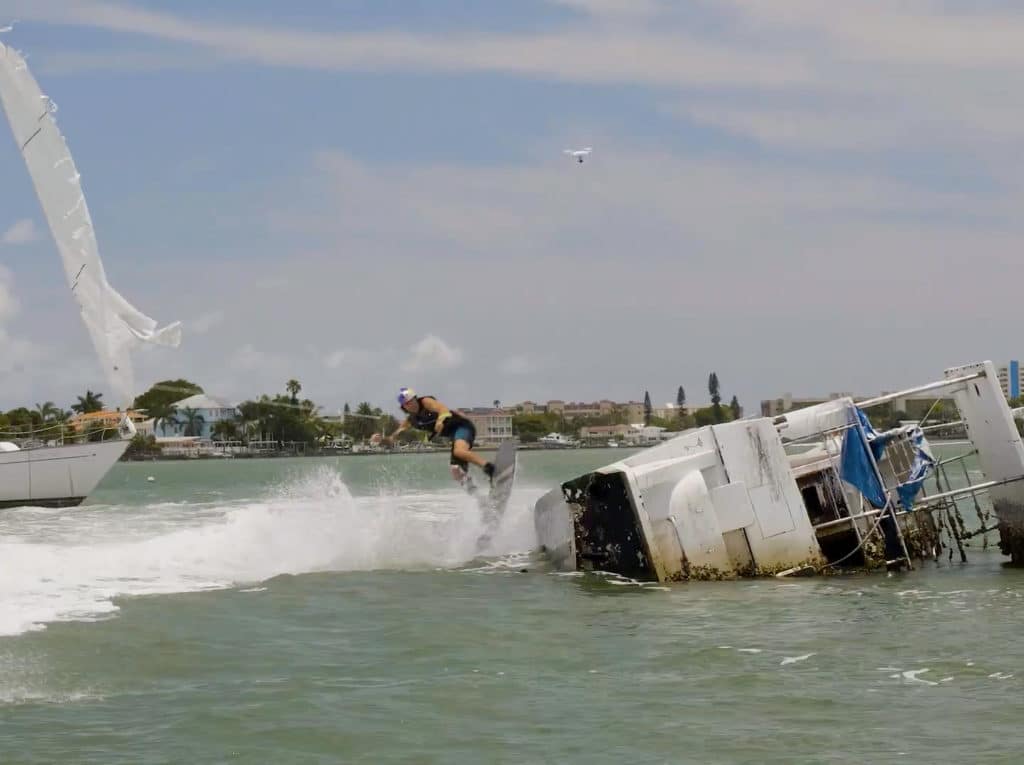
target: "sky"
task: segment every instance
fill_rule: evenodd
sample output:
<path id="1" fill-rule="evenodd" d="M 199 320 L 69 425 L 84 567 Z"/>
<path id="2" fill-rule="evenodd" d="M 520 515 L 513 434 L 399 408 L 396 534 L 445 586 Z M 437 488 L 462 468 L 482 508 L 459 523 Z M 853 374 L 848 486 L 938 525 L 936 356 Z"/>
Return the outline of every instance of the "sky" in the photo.
<path id="1" fill-rule="evenodd" d="M 142 351 L 135 356 L 137 386 L 184 376 L 229 401 L 282 390 L 290 377 L 328 411 L 364 400 L 391 409 L 397 388 L 408 385 L 457 407 L 556 398 L 673 401 L 680 384 L 693 404 L 706 402 L 709 371 L 752 412 L 761 398 L 842 391 L 865 395 L 935 380 L 950 365 L 1019 357 L 1024 185 L 1024 92 L 1017 83 L 1024 60 L 1024 6 L 1008 2 L 772 0 L 325 0 L 305 3 L 198 1 L 0 0 L 0 26 L 17 21 L 2 41 L 26 53 L 78 164 L 108 278 L 133 304 L 160 322 L 183 321 L 182 346 Z M 50 400 L 68 406 L 81 392 L 106 388 L 15 142 L 0 137 L 0 409 Z M 582 165 L 561 153 L 581 145 L 595 148 Z"/>

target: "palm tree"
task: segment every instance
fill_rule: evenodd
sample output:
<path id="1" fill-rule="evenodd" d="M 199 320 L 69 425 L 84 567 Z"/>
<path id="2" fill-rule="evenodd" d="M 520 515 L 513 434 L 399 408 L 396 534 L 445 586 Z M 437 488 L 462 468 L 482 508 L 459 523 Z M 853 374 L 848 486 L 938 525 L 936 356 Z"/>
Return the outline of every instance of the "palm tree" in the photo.
<path id="1" fill-rule="evenodd" d="M 291 401 L 294 405 L 298 403 L 297 397 L 302 387 L 300 383 L 295 379 L 290 379 L 285 386 L 291 397 Z"/>
<path id="2" fill-rule="evenodd" d="M 69 410 L 64 410 L 58 407 L 55 411 L 53 417 L 55 437 L 62 439 L 74 438 L 75 431 L 72 425 L 68 421 L 73 417 L 74 413 Z"/>
<path id="3" fill-rule="evenodd" d="M 205 418 L 195 409 L 190 407 L 186 407 L 180 410 L 181 419 L 177 420 L 177 423 L 184 426 L 184 436 L 188 437 L 200 435 L 202 428 L 205 423 Z"/>
<path id="4" fill-rule="evenodd" d="M 53 426 L 56 422 L 55 417 L 60 411 L 51 400 L 42 404 L 36 403 L 36 413 L 40 419 L 41 432 L 48 432 L 54 429 Z M 59 430 L 59 422 L 55 428 Z"/>
<path id="5" fill-rule="evenodd" d="M 177 407 L 172 403 L 159 402 L 149 407 L 146 412 L 153 420 L 154 431 L 159 427 L 162 434 L 166 436 L 166 428 L 168 424 L 174 425 L 177 424 Z"/>
<path id="6" fill-rule="evenodd" d="M 87 389 L 85 396 L 77 396 L 77 402 L 71 406 L 71 409 L 78 413 L 83 414 L 103 410 L 102 393 L 95 393 Z"/>
<path id="7" fill-rule="evenodd" d="M 55 417 L 60 411 L 52 401 L 48 401 L 43 404 L 36 403 L 36 410 L 45 425 L 50 419 Z"/>
<path id="8" fill-rule="evenodd" d="M 496 399 L 494 400 L 493 401 L 493 405 L 494 409 L 500 409 L 500 400 Z"/>
<path id="9" fill-rule="evenodd" d="M 218 440 L 227 441 L 234 441 L 239 439 L 239 425 L 233 420 L 219 420 L 212 426 L 211 435 Z"/>

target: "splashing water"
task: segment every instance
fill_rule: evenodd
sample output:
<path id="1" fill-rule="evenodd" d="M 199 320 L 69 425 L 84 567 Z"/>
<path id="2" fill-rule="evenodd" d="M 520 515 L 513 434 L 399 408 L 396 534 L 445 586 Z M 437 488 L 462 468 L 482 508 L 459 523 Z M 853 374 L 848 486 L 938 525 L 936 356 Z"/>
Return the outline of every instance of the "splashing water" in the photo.
<path id="1" fill-rule="evenodd" d="M 474 559 L 482 521 L 476 501 L 457 490 L 416 494 L 391 492 L 355 499 L 335 471 L 322 466 L 280 487 L 261 500 L 221 504 L 164 503 L 142 507 L 107 506 L 48 510 L 25 508 L 8 511 L 0 522 L 0 635 L 14 635 L 62 620 L 95 620 L 116 611 L 116 596 L 183 592 L 256 584 L 277 575 L 329 571 L 407 570 L 457 567 Z M 499 556 L 534 547 L 532 520 L 525 495 L 515 494 L 486 555 Z"/>

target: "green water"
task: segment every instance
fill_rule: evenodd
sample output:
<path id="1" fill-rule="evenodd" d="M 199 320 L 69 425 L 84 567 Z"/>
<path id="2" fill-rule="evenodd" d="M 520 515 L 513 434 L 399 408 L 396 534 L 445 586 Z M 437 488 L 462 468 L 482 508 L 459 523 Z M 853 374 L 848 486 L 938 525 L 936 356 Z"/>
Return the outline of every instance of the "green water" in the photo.
<path id="1" fill-rule="evenodd" d="M 942 560 L 905 574 L 643 586 L 607 577 L 556 574 L 532 556 L 531 502 L 553 484 L 624 455 L 626 451 L 522 453 L 519 485 L 493 551 L 475 560 L 470 552 L 480 525 L 474 506 L 450 486 L 443 455 L 117 465 L 86 507 L 56 511 L 17 509 L 0 514 L 0 763 L 710 763 L 1021 762 L 1024 572 L 1003 566 L 997 553 L 971 547 L 967 566 Z"/>

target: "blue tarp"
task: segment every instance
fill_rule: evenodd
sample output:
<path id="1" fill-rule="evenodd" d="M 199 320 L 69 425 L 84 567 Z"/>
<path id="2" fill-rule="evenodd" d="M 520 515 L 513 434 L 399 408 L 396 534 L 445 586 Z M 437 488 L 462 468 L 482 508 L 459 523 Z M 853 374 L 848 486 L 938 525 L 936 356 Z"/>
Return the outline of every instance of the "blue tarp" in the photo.
<path id="1" fill-rule="evenodd" d="M 868 448 L 876 463 L 881 459 L 887 445 L 894 437 L 894 433 L 877 433 L 862 410 L 854 409 L 860 427 L 855 426 L 848 429 L 844 437 L 840 469 L 841 477 L 860 491 L 875 508 L 883 508 L 886 503 L 886 494 L 868 455 Z M 907 510 L 911 509 L 914 500 L 934 466 L 934 459 L 925 447 L 924 435 L 920 428 L 914 428 L 909 437 L 914 447 L 914 460 L 907 480 L 896 488 L 901 506 Z"/>
<path id="2" fill-rule="evenodd" d="M 871 455 L 880 456 L 888 439 L 882 440 L 871 426 L 866 417 L 859 409 L 855 409 L 861 427 L 855 426 L 848 428 L 844 436 L 840 465 L 840 477 L 853 486 L 876 508 L 881 509 L 887 504 L 886 494 L 872 463 Z"/>
<path id="3" fill-rule="evenodd" d="M 886 447 L 893 437 L 891 434 L 879 434 L 873 427 L 867 417 L 862 410 L 855 408 L 856 415 L 865 434 L 873 456 L 876 462 L 881 459 Z"/>
<path id="4" fill-rule="evenodd" d="M 915 428 L 910 437 L 911 441 L 914 445 L 914 459 L 908 479 L 897 488 L 901 505 L 907 510 L 911 509 L 914 499 L 919 492 L 925 479 L 929 475 L 935 464 L 934 458 L 924 449 L 924 435 L 920 428 Z"/>

